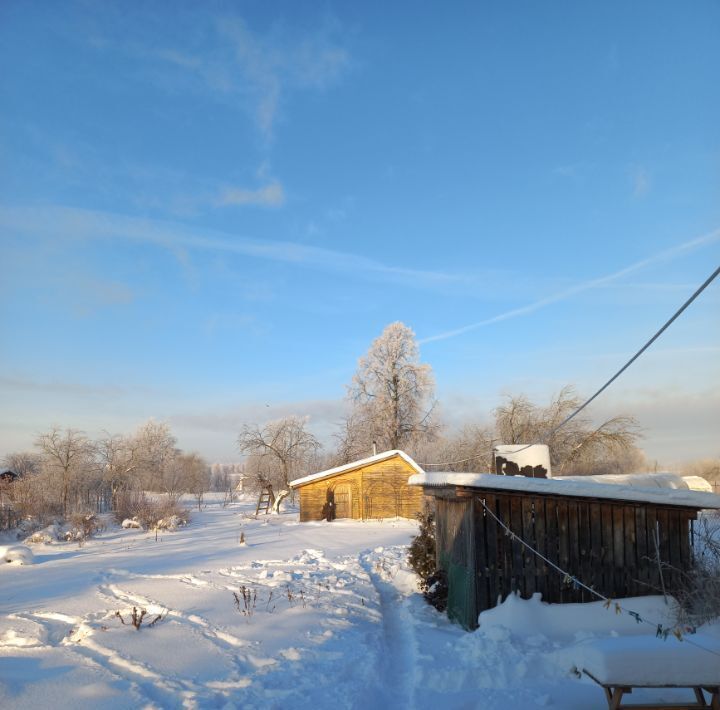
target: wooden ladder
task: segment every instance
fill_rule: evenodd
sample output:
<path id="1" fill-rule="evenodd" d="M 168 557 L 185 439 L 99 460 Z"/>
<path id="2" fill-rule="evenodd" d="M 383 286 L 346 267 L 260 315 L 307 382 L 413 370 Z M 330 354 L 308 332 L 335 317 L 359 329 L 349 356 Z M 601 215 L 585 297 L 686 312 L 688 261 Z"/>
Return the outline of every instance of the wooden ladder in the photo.
<path id="1" fill-rule="evenodd" d="M 261 512 L 268 514 L 275 501 L 275 498 L 272 487 L 273 486 L 269 485 L 261 490 L 256 508 L 256 516 Z"/>

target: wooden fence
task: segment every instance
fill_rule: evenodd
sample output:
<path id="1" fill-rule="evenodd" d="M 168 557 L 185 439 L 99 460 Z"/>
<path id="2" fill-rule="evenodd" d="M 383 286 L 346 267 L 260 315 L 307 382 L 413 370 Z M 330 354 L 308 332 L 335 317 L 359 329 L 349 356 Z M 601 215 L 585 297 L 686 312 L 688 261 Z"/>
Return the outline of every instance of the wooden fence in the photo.
<path id="1" fill-rule="evenodd" d="M 697 509 L 613 500 L 461 489 L 454 493 L 436 494 L 437 548 L 438 566 L 449 574 L 448 614 L 467 628 L 476 628 L 478 612 L 494 606 L 513 591 L 528 599 L 535 592 L 541 593 L 544 601 L 555 603 L 583 602 L 597 599 L 590 592 L 565 581 L 562 575 L 508 534 L 484 508 L 481 501 L 515 534 L 548 559 L 604 596 L 618 598 L 672 591 L 692 564 L 691 547 L 692 522 L 697 516 Z"/>

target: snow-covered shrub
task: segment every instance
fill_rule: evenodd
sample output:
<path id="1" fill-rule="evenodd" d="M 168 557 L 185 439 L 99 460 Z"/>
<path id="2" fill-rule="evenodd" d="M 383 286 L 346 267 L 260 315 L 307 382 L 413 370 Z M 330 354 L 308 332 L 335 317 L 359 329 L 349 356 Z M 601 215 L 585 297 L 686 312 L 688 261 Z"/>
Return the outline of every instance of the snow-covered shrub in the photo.
<path id="1" fill-rule="evenodd" d="M 419 586 L 424 591 L 428 589 L 427 580 L 436 571 L 435 516 L 433 512 L 426 510 L 416 515 L 420 523 L 419 533 L 411 542 L 408 554 L 408 564 L 419 577 Z"/>
<path id="2" fill-rule="evenodd" d="M 35 519 L 29 518 L 24 518 L 19 523 L 16 529 L 16 536 L 18 540 L 28 537 L 30 535 L 41 527 Z"/>
<path id="3" fill-rule="evenodd" d="M 141 529 L 142 527 L 141 523 L 135 518 L 127 518 L 122 521 L 121 526 L 124 529 Z"/>
<path id="4" fill-rule="evenodd" d="M 56 523 L 54 523 L 34 532 L 24 539 L 25 544 L 52 544 L 58 540 L 60 532 L 60 526 Z"/>
<path id="5" fill-rule="evenodd" d="M 67 541 L 76 541 L 81 542 L 91 537 L 101 529 L 102 525 L 94 513 L 77 513 L 70 516 L 69 527 L 63 534 L 63 538 Z"/>
<path id="6" fill-rule="evenodd" d="M 123 520 L 139 520 L 143 517 L 147 517 L 148 513 L 154 504 L 143 491 L 133 490 L 123 490 L 118 492 L 116 496 L 114 513 L 117 522 L 122 524 Z"/>
<path id="7" fill-rule="evenodd" d="M 0 546 L 0 559 L 6 563 L 25 565 L 33 564 L 34 557 L 30 548 L 24 545 L 6 545 L 4 546 Z"/>
<path id="8" fill-rule="evenodd" d="M 143 491 L 124 491 L 118 498 L 117 508 L 115 512 L 116 520 L 126 527 L 141 527 L 147 530 L 174 530 L 189 522 L 189 512 L 173 500 L 165 499 L 154 500 L 148 497 Z"/>
<path id="9" fill-rule="evenodd" d="M 683 573 L 679 587 L 672 591 L 678 603 L 678 622 L 695 627 L 720 617 L 720 518 L 703 517 L 695 529 L 695 564 L 689 572 Z"/>
<path id="10" fill-rule="evenodd" d="M 156 521 L 152 527 L 152 529 L 173 531 L 187 524 L 187 516 L 185 511 L 182 511 L 183 515 L 172 514 L 166 518 L 161 518 Z"/>

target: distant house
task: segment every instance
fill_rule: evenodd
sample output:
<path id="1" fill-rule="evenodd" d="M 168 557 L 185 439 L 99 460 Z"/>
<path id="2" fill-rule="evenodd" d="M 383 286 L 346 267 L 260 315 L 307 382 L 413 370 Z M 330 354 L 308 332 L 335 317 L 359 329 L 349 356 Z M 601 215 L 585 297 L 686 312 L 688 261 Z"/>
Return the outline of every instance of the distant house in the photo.
<path id="1" fill-rule="evenodd" d="M 424 495 L 420 488 L 407 485 L 409 476 L 424 472 L 406 453 L 398 450 L 390 450 L 370 457 L 306 476 L 291 482 L 291 487 L 299 491 L 301 522 L 328 518 L 328 512 L 331 518 L 375 519 L 395 517 L 413 518 L 422 508 Z"/>
<path id="2" fill-rule="evenodd" d="M 12 483 L 18 478 L 18 474 L 9 469 L 4 470 L 0 471 L 0 482 L 5 483 Z"/>
<path id="3" fill-rule="evenodd" d="M 436 559 L 438 568 L 447 572 L 449 590 L 447 608 L 449 617 L 469 629 L 477 627 L 478 614 L 516 592 L 526 599 L 539 592 L 546 603 L 568 603 L 594 601 L 597 597 L 575 582 L 579 580 L 603 596 L 613 599 L 658 593 L 663 587 L 672 592 L 693 564 L 692 547 L 693 522 L 701 509 L 720 509 L 720 496 L 690 489 L 688 482 L 672 474 L 539 478 L 488 474 L 432 473 L 413 476 L 409 481 L 436 499 Z"/>

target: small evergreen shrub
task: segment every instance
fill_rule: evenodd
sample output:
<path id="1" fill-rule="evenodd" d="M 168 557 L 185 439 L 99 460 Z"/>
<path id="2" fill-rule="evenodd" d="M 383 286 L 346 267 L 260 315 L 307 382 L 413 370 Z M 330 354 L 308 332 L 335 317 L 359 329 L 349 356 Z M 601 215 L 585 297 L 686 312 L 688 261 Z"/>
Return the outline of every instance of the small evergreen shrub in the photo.
<path id="1" fill-rule="evenodd" d="M 420 525 L 419 533 L 411 542 L 408 555 L 408 562 L 410 566 L 420 579 L 419 585 L 424 592 L 428 589 L 427 580 L 436 570 L 435 516 L 435 514 L 427 510 L 417 514 Z"/>
<path id="2" fill-rule="evenodd" d="M 436 569 L 435 513 L 429 510 L 425 510 L 417 515 L 420 525 L 419 533 L 411 543 L 408 555 L 408 562 L 419 578 L 419 586 L 426 601 L 439 611 L 443 611 L 447 608 L 448 588 L 447 575 L 445 571 Z"/>

